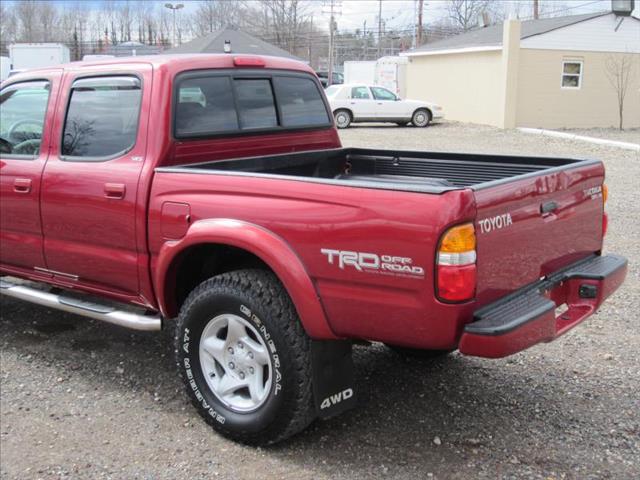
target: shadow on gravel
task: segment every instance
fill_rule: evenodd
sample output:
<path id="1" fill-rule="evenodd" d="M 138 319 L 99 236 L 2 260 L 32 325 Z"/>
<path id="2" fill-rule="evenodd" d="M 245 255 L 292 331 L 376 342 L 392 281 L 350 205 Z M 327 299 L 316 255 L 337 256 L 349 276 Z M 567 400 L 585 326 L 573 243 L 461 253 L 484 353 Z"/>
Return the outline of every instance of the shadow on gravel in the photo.
<path id="1" fill-rule="evenodd" d="M 359 404 L 357 409 L 327 421 L 317 421 L 304 432 L 285 442 L 267 449 L 268 454 L 305 466 L 311 462 L 317 470 L 327 464 L 327 473 L 335 471 L 336 465 L 344 466 L 345 471 L 376 471 L 383 465 L 428 472 L 442 472 L 442 466 L 489 458 L 498 464 L 508 460 L 506 452 L 520 452 L 540 468 L 549 463 L 548 453 L 561 450 L 560 445 L 543 445 L 550 437 L 561 444 L 566 438 L 565 427 L 580 421 L 584 413 L 579 402 L 565 409 L 563 375 L 553 372 L 554 364 L 544 365 L 551 371 L 547 374 L 507 361 L 484 361 L 455 354 L 436 360 L 406 360 L 381 345 L 354 348 Z M 4 298 L 1 304 L 0 335 L 2 349 L 24 357 L 31 356 L 30 362 L 52 365 L 63 376 L 71 371 L 107 395 L 116 392 L 142 393 L 148 408 L 159 409 L 177 415 L 188 402 L 175 371 L 168 334 L 135 333 L 116 327 Z M 159 394 L 163 400 L 154 402 L 152 396 Z M 532 451 L 531 446 L 541 443 L 540 449 Z M 588 443 L 598 440 L 584 439 Z"/>

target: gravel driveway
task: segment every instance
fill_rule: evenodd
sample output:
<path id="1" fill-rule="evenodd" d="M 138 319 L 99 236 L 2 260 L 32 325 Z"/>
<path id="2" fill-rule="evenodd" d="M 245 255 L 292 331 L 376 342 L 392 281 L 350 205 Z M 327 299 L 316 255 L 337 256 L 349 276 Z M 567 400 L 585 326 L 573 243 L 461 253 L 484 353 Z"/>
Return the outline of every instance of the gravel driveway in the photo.
<path id="1" fill-rule="evenodd" d="M 422 129 L 387 126 L 356 126 L 340 133 L 347 146 L 593 157 L 606 161 L 609 190 L 610 229 L 605 249 L 628 256 L 632 264 L 626 284 L 594 317 L 556 342 L 501 360 L 484 360 L 455 354 L 436 361 L 405 361 L 381 346 L 357 347 L 355 357 L 361 407 L 331 421 L 320 422 L 284 444 L 263 450 L 240 446 L 215 435 L 185 400 L 171 357 L 166 334 L 132 333 L 123 329 L 3 298 L 0 321 L 1 365 L 0 477 L 10 479 L 52 478 L 174 479 L 227 478 L 276 479 L 453 478 L 640 479 L 640 336 L 637 317 L 640 304 L 640 157 L 634 152 L 483 127 L 446 123 Z"/>

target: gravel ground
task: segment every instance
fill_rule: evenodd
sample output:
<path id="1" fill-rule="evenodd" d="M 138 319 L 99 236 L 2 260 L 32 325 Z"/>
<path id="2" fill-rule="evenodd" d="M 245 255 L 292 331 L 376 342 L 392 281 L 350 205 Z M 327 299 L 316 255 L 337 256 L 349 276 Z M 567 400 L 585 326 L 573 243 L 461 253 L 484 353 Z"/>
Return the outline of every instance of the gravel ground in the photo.
<path id="1" fill-rule="evenodd" d="M 610 227 L 605 249 L 629 256 L 632 265 L 626 284 L 594 317 L 556 342 L 534 348 L 507 359 L 490 361 L 453 354 L 436 361 L 405 361 L 381 346 L 357 347 L 355 357 L 361 406 L 339 418 L 313 424 L 308 430 L 275 448 L 255 449 L 235 444 L 214 434 L 187 403 L 175 371 L 166 335 L 137 333 L 3 298 L 0 320 L 1 363 L 0 378 L 0 477 L 8 479 L 106 478 L 121 479 L 230 478 L 273 479 L 455 478 L 640 479 L 640 348 L 637 311 L 640 304 L 640 156 L 628 151 L 483 127 L 446 123 L 422 129 L 381 126 L 354 127 L 340 133 L 347 146 L 595 157 L 605 160 L 608 171 Z"/>

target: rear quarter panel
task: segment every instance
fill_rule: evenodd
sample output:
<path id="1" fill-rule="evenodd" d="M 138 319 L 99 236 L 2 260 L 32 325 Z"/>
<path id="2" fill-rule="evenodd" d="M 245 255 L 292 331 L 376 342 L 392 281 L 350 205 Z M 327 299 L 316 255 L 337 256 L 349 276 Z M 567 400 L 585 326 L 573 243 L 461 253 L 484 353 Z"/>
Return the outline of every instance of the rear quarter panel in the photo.
<path id="1" fill-rule="evenodd" d="M 166 172 L 156 172 L 150 201 L 149 232 L 151 255 L 156 257 L 164 243 L 172 240 L 163 238 L 161 209 L 164 202 L 181 202 L 189 204 L 192 223 L 204 219 L 227 218 L 257 225 L 281 237 L 303 263 L 320 299 L 333 332 L 339 336 L 383 341 L 402 345 L 429 348 L 449 348 L 455 345 L 463 323 L 470 320 L 472 304 L 447 305 L 434 300 L 434 265 L 435 249 L 442 231 L 452 224 L 474 220 L 475 210 L 472 193 L 468 190 L 451 191 L 441 195 L 346 187 L 291 180 L 227 175 Z M 361 271 L 350 265 L 340 266 L 336 256 L 332 265 L 322 249 L 368 253 L 411 258 L 412 265 L 423 267 L 425 274 L 421 278 L 371 271 Z"/>

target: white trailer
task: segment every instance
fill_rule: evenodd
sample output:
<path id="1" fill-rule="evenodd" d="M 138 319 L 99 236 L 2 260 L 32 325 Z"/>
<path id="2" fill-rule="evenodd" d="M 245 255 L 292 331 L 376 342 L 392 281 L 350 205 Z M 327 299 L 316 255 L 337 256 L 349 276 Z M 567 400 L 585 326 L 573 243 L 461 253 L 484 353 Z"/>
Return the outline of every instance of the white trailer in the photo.
<path id="1" fill-rule="evenodd" d="M 56 43 L 17 43 L 9 46 L 9 51 L 11 62 L 11 70 L 23 70 L 46 67 L 70 62 L 70 51 L 65 45 Z"/>
<path id="2" fill-rule="evenodd" d="M 374 84 L 384 87 L 394 92 L 402 98 L 406 98 L 406 70 L 409 59 L 406 57 L 390 56 L 380 58 L 376 63 Z"/>
<path id="3" fill-rule="evenodd" d="M 376 61 L 344 61 L 344 83 L 350 84 L 355 83 L 359 83 L 369 85 L 374 83 Z"/>
<path id="4" fill-rule="evenodd" d="M 0 82 L 4 81 L 5 80 L 9 77 L 9 75 L 11 68 L 11 61 L 9 57 L 1 56 L 0 59 Z"/>

